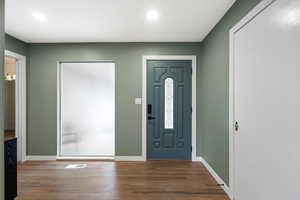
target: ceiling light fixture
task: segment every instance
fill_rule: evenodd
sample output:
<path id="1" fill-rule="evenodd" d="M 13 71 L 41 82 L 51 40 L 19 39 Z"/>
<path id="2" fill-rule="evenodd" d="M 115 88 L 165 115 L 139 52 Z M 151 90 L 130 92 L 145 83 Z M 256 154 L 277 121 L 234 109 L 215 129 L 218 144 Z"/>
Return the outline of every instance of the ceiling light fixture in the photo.
<path id="1" fill-rule="evenodd" d="M 33 12 L 32 15 L 34 18 L 36 20 L 40 22 L 43 22 L 47 20 L 47 18 L 45 14 L 38 12 Z"/>
<path id="2" fill-rule="evenodd" d="M 300 23 L 300 10 L 294 9 L 292 10 L 291 10 L 286 13 L 285 20 L 288 25 L 296 25 Z"/>
<path id="3" fill-rule="evenodd" d="M 147 13 L 147 19 L 151 22 L 157 21 L 159 18 L 159 13 L 155 10 L 149 10 Z"/>
<path id="4" fill-rule="evenodd" d="M 5 75 L 5 80 L 8 81 L 12 81 L 16 79 L 16 74 L 10 73 L 10 72 Z"/>

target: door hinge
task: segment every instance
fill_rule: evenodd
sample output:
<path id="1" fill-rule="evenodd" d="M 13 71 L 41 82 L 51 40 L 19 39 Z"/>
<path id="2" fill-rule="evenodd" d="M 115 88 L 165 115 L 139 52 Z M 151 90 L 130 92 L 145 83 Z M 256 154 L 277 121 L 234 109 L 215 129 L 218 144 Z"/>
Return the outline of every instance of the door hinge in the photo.
<path id="1" fill-rule="evenodd" d="M 191 145 L 190 149 L 192 153 L 192 151 L 193 149 Z"/>
<path id="2" fill-rule="evenodd" d="M 193 69 L 191 67 L 191 74 L 193 74 Z"/>
<path id="3" fill-rule="evenodd" d="M 193 112 L 193 108 L 191 106 L 191 114 Z"/>

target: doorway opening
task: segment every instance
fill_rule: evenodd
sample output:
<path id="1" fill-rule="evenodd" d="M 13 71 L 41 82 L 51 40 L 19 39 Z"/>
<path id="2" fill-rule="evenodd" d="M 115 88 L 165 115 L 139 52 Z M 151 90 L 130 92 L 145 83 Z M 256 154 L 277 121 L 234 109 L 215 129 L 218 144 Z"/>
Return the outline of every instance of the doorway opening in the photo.
<path id="1" fill-rule="evenodd" d="M 4 79 L 4 125 L 5 139 L 8 140 L 16 138 L 17 140 L 17 162 L 24 162 L 26 159 L 26 57 L 22 55 L 6 50 L 5 49 L 5 54 Z"/>
<path id="2" fill-rule="evenodd" d="M 16 136 L 16 128 L 15 124 L 16 116 L 15 111 L 16 113 L 16 102 L 15 104 L 16 98 L 16 83 L 15 85 L 16 79 L 16 69 L 17 61 L 15 58 L 11 57 L 5 56 L 4 77 L 5 77 L 4 86 L 4 131 L 5 137 L 6 139 L 15 138 Z"/>
<path id="3" fill-rule="evenodd" d="M 111 61 L 95 61 L 93 62 L 60 62 L 58 71 L 59 85 L 58 120 L 58 158 L 67 159 L 67 158 L 74 159 L 113 159 L 115 155 L 115 63 Z"/>

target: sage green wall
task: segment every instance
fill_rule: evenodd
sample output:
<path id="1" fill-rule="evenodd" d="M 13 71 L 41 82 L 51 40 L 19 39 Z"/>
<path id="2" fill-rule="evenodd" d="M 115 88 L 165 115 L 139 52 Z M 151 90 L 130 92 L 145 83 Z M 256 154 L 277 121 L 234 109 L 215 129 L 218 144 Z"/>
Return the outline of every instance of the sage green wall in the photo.
<path id="1" fill-rule="evenodd" d="M 229 185 L 229 139 L 228 135 L 229 113 L 229 30 L 256 5 L 261 1 L 259 0 L 237 0 L 235 3 L 222 19 L 209 34 L 203 42 L 202 47 L 202 54 L 201 56 L 198 71 L 197 85 L 198 101 L 197 108 L 199 108 L 198 112 L 201 112 L 197 119 L 197 128 L 198 132 L 197 143 L 200 144 L 200 149 L 202 156 L 212 167 L 225 182 Z"/>
<path id="2" fill-rule="evenodd" d="M 0 200 L 4 200 L 4 133 L 3 129 L 4 121 L 4 115 L 3 108 L 4 110 L 3 103 L 4 98 L 3 95 L 3 83 L 4 83 L 3 79 L 0 79 Z M 1 77 L 3 77 L 4 63 L 4 48 L 5 44 L 4 31 L 4 0 L 0 0 L 0 73 Z"/>
<path id="3" fill-rule="evenodd" d="M 29 48 L 29 57 L 30 61 L 28 77 L 28 136 L 27 155 L 56 155 L 57 151 L 57 67 L 57 61 L 68 60 L 114 60 L 116 63 L 116 107 L 117 114 L 116 117 L 116 155 L 121 156 L 139 156 L 142 152 L 142 114 L 141 105 L 134 105 L 134 98 L 142 96 L 142 55 L 200 55 L 200 43 L 92 43 L 88 44 L 31 44 Z"/>
<path id="4" fill-rule="evenodd" d="M 14 37 L 7 34 L 5 34 L 5 49 L 24 56 L 27 56 L 28 52 L 28 44 Z"/>

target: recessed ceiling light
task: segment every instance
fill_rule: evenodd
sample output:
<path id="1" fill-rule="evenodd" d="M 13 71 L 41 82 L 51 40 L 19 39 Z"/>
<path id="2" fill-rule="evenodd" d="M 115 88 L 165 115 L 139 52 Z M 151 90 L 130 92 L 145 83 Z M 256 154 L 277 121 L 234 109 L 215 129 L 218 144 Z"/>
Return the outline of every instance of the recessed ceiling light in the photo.
<path id="1" fill-rule="evenodd" d="M 46 21 L 47 19 L 46 15 L 42 13 L 38 12 L 33 12 L 32 15 L 33 16 L 35 20 L 42 22 Z"/>
<path id="2" fill-rule="evenodd" d="M 159 18 L 159 13 L 155 10 L 149 10 L 147 13 L 147 19 L 152 22 L 157 21 Z"/>
<path id="3" fill-rule="evenodd" d="M 286 13 L 285 20 L 288 25 L 296 25 L 300 23 L 300 10 L 292 9 L 294 10 L 291 10 Z"/>

